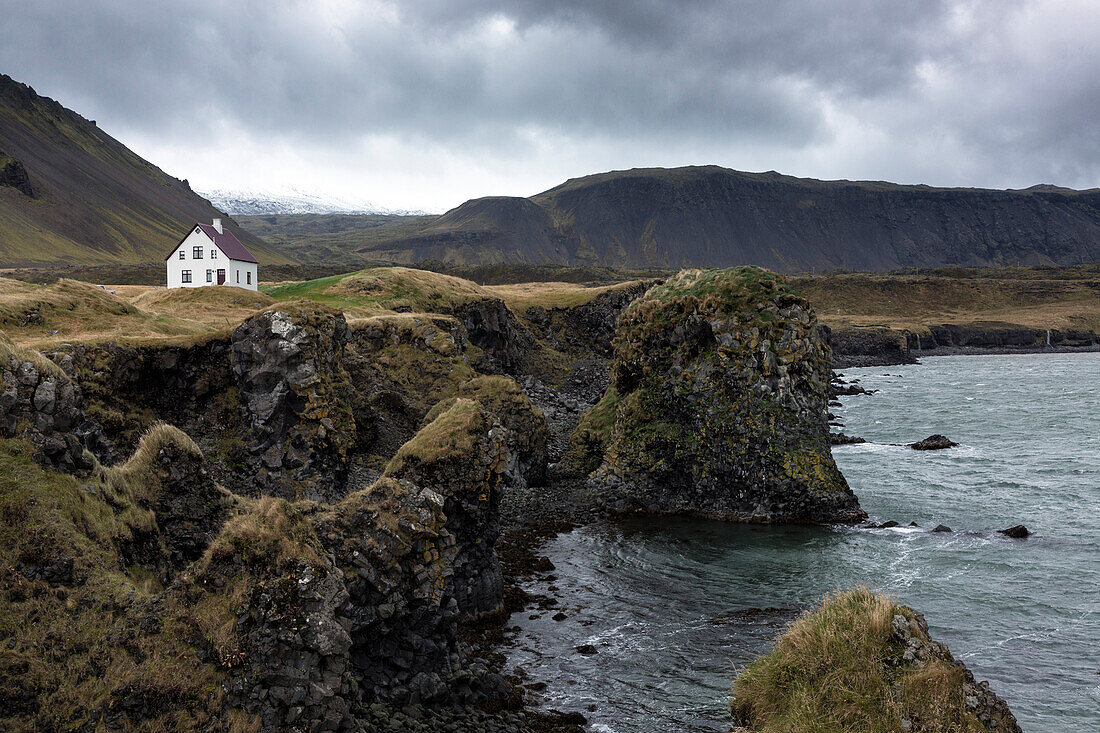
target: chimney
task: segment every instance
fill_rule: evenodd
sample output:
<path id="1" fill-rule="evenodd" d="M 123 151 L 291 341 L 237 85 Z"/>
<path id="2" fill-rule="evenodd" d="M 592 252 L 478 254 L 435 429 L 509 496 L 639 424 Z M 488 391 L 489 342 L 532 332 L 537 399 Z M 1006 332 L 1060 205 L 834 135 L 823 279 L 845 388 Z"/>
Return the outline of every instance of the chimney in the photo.
<path id="1" fill-rule="evenodd" d="M 219 218 L 214 218 L 212 221 L 212 225 L 219 234 L 223 233 L 222 220 Z"/>

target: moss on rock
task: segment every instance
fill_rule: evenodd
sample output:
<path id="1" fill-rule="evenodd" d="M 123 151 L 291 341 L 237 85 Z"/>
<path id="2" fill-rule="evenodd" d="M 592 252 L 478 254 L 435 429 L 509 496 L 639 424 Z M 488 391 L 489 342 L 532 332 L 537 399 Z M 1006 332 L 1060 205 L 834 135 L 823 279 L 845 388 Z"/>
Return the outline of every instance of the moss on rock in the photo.
<path id="1" fill-rule="evenodd" d="M 688 513 L 741 521 L 857 521 L 865 515 L 831 457 L 826 412 L 831 353 L 809 304 L 786 285 L 782 277 L 752 266 L 719 270 L 687 270 L 648 291 L 621 315 L 614 345 L 613 383 L 604 399 L 584 419 L 572 442 L 574 460 L 582 467 L 592 466 L 597 447 L 605 444 L 604 465 L 591 476 L 594 487 L 611 507 L 620 510 Z"/>
<path id="2" fill-rule="evenodd" d="M 745 667 L 734 682 L 731 712 L 746 733 L 806 733 L 821 731 L 850 731 L 854 733 L 901 733 L 905 731 L 936 733 L 981 733 L 985 731 L 1016 733 L 1020 730 L 1006 704 L 983 683 L 977 683 L 964 665 L 954 659 L 946 646 L 931 639 L 923 615 L 863 588 L 826 597 L 822 607 L 805 614 L 781 636 L 774 649 Z"/>

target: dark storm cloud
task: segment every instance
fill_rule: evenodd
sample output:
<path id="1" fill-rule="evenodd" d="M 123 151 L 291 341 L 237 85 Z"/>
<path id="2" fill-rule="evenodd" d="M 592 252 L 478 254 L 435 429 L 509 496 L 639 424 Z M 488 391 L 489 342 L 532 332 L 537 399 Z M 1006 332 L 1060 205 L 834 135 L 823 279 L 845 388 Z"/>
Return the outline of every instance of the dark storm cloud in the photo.
<path id="1" fill-rule="evenodd" d="M 117 120 L 146 134 L 215 131 L 220 124 L 339 147 L 367 135 L 392 135 L 519 161 L 538 132 L 576 140 L 604 139 L 635 146 L 638 163 L 661 148 L 723 151 L 748 145 L 779 153 L 813 149 L 823 169 L 799 173 L 840 176 L 880 170 L 879 177 L 993 185 L 1053 180 L 1074 185 L 1096 185 L 1100 163 L 1096 118 L 1099 96 L 1096 14 L 1087 3 L 998 0 L 757 0 L 729 1 L 429 0 L 388 3 L 178 0 L 173 2 L 0 0 L 5 24 L 1 69 L 82 111 Z M 860 125 L 877 134 L 877 149 L 844 149 Z"/>

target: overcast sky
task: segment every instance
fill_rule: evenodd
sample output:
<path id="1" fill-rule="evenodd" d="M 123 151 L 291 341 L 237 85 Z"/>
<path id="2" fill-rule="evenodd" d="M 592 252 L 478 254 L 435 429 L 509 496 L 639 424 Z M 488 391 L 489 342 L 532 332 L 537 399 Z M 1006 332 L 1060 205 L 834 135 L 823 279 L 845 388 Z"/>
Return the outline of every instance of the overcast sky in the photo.
<path id="1" fill-rule="evenodd" d="M 530 195 L 574 176 L 629 167 L 713 164 L 753 171 L 774 169 L 791 175 L 1005 188 L 1050 183 L 1080 188 L 1100 186 L 1100 2 L 1090 0 L 398 0 L 0 0 L 0 70 L 86 116 L 140 154 L 198 189 L 299 190 L 397 208 L 441 211 L 480 195 Z"/>

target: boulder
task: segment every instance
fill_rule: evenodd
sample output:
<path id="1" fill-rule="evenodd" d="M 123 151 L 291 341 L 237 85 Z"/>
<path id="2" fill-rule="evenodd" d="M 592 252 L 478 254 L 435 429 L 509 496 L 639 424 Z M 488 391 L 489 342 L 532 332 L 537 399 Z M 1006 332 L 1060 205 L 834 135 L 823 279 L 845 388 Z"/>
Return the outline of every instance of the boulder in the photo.
<path id="1" fill-rule="evenodd" d="M 931 531 L 934 533 L 951 533 L 953 530 L 949 527 L 943 524 L 939 524 Z"/>
<path id="2" fill-rule="evenodd" d="M 686 270 L 650 290 L 621 314 L 614 344 L 613 383 L 595 409 L 602 416 L 599 421 L 582 420 L 582 424 L 608 423 L 608 430 L 591 430 L 593 439 L 606 438 L 603 465 L 588 478 L 592 491 L 615 511 L 670 512 L 752 522 L 855 522 L 866 517 L 833 460 L 829 447 L 827 404 L 831 373 L 829 347 L 808 303 L 789 288 L 781 277 L 752 266 L 719 270 Z"/>
<path id="3" fill-rule="evenodd" d="M 998 531 L 998 532 L 1010 538 L 1018 539 L 1027 537 L 1032 533 L 1023 525 L 1017 525 L 1004 529 Z"/>

